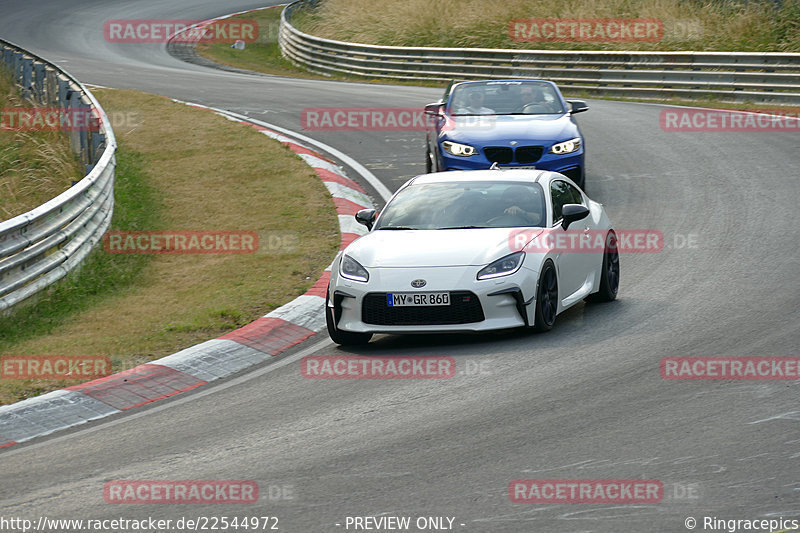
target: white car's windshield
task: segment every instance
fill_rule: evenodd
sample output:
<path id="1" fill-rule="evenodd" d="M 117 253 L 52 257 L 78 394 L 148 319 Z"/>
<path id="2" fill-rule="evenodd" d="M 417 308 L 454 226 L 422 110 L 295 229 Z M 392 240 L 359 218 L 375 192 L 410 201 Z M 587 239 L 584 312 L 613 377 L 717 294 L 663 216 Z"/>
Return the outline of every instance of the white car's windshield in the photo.
<path id="1" fill-rule="evenodd" d="M 552 85 L 547 83 L 531 81 L 488 81 L 465 83 L 455 86 L 450 96 L 448 107 L 452 115 L 506 115 L 561 114 L 565 112 L 560 99 Z"/>
<path id="2" fill-rule="evenodd" d="M 482 182 L 467 181 L 459 182 L 413 184 L 398 193 L 384 209 L 376 224 L 376 230 L 401 230 L 483 228 L 518 227 L 544 227 L 546 215 L 544 197 L 541 187 L 534 183 L 492 181 Z"/>

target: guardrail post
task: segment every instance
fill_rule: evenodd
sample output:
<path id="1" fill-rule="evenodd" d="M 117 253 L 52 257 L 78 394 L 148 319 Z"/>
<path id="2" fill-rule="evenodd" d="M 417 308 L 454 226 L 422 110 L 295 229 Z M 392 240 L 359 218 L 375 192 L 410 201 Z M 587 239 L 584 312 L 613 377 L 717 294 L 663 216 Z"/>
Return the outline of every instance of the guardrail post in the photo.
<path id="1" fill-rule="evenodd" d="M 23 58 L 21 62 L 21 77 L 20 86 L 21 84 L 23 98 L 30 99 L 33 95 L 32 87 L 33 69 L 33 59 Z"/>
<path id="2" fill-rule="evenodd" d="M 34 92 L 36 96 L 36 101 L 41 105 L 45 105 L 45 93 L 46 89 L 45 84 L 45 65 L 41 63 L 34 63 Z"/>
<path id="3" fill-rule="evenodd" d="M 93 166 L 97 161 L 105 146 L 105 134 L 98 132 L 92 132 L 91 139 L 91 148 L 90 161 Z"/>
<path id="4" fill-rule="evenodd" d="M 56 107 L 65 108 L 69 105 L 69 84 L 67 80 L 58 79 L 58 87 L 57 100 L 55 103 Z"/>
<path id="5" fill-rule="evenodd" d="M 74 118 L 80 106 L 80 95 L 75 91 L 69 91 L 68 104 L 65 109 L 65 113 L 67 118 L 63 125 L 64 130 L 70 138 L 70 144 L 72 149 L 75 153 L 82 154 L 81 137 L 80 132 L 71 126 Z"/>
<path id="6" fill-rule="evenodd" d="M 23 53 L 14 51 L 12 60 L 13 70 L 13 74 L 15 83 L 19 83 L 22 77 L 22 65 Z"/>
<path id="7" fill-rule="evenodd" d="M 57 76 L 55 72 L 47 69 L 45 76 L 46 98 L 46 102 L 48 106 L 55 107 L 58 102 L 58 83 Z"/>

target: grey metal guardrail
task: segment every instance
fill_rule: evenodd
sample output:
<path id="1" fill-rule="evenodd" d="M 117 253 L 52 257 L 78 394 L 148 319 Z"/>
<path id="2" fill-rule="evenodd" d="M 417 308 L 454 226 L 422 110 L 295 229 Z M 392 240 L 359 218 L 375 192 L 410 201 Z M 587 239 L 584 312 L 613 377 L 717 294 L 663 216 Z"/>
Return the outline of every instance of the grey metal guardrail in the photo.
<path id="1" fill-rule="evenodd" d="M 724 101 L 800 105 L 800 54 L 783 53 L 727 52 L 692 52 L 586 51 L 411 47 L 381 46 L 344 42 L 321 38 L 299 31 L 291 25 L 292 13 L 297 9 L 316 0 L 301 0 L 288 6 L 282 13 L 279 37 L 279 44 L 283 55 L 291 61 L 312 71 L 326 75 L 341 73 L 376 78 L 415 80 L 438 80 L 482 78 L 541 78 L 555 81 L 563 91 L 584 91 L 590 95 L 644 98 L 678 98 L 694 100 L 708 97 Z"/>
<path id="2" fill-rule="evenodd" d="M 0 312 L 5 310 L 45 289 L 75 269 L 101 239 L 112 219 L 116 140 L 105 112 L 91 93 L 75 78 L 55 65 L 11 43 L 0 39 L 0 68 L 10 72 L 30 106 L 48 109 L 57 108 L 64 111 L 61 117 L 94 117 L 87 124 L 77 127 L 67 119 L 59 122 L 69 137 L 72 148 L 86 166 L 87 175 L 64 192 L 33 210 L 0 223 Z"/>

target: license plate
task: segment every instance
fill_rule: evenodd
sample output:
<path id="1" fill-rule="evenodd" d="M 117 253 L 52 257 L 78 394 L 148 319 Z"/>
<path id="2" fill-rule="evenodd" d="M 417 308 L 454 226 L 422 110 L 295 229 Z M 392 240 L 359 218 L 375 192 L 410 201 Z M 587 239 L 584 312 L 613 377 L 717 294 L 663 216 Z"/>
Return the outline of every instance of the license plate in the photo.
<path id="1" fill-rule="evenodd" d="M 419 293 L 387 293 L 387 307 L 393 307 L 424 306 L 446 306 L 450 305 L 450 296 L 449 292 L 423 292 Z"/>

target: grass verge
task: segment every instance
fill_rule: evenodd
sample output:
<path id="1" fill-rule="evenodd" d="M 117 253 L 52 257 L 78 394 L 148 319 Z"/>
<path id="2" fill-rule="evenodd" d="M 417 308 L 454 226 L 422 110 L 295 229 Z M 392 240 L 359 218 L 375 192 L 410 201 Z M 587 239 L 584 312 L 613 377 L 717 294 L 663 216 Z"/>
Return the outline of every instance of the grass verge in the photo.
<path id="1" fill-rule="evenodd" d="M 311 169 L 291 151 L 248 126 L 161 97 L 132 91 L 98 90 L 94 92 L 108 113 L 135 118 L 135 122 L 115 125 L 119 145 L 113 230 L 236 230 L 257 232 L 261 246 L 254 254 L 141 255 L 112 254 L 98 247 L 78 274 L 44 294 L 37 301 L 0 320 L 0 355 L 74 355 L 111 357 L 114 371 L 130 368 L 222 334 L 247 323 L 305 292 L 317 279 L 338 249 L 339 235 L 336 213 L 327 191 Z M 0 380 L 0 405 L 74 384 L 79 381 Z"/>
<path id="2" fill-rule="evenodd" d="M 220 64 L 267 74 L 309 79 L 321 79 L 341 81 L 353 81 L 385 84 L 417 86 L 422 85 L 446 87 L 446 83 L 437 81 L 425 82 L 381 79 L 347 75 L 321 75 L 297 66 L 282 56 L 277 39 L 280 22 L 280 16 L 284 6 L 277 6 L 239 15 L 235 19 L 255 20 L 259 27 L 259 35 L 255 42 L 246 44 L 245 50 L 232 49 L 229 43 L 199 43 L 196 48 L 197 54 Z"/>
<path id="3" fill-rule="evenodd" d="M 322 0 L 313 8 L 304 9 L 293 16 L 293 25 L 302 31 L 324 38 L 379 45 L 453 47 L 598 50 L 690 50 L 713 51 L 800 52 L 800 0 L 771 1 L 767 0 L 712 0 L 704 2 L 688 0 L 566 0 L 559 2 L 544 0 L 439 0 L 434 7 L 429 0 L 374 0 L 366 10 L 361 0 Z M 531 36 L 531 25 L 521 34 L 509 23 L 520 19 L 658 19 L 664 31 L 658 41 L 647 41 L 633 37 L 623 42 L 579 41 L 572 40 L 560 42 L 546 41 L 522 42 Z"/>
<path id="4" fill-rule="evenodd" d="M 243 50 L 236 50 L 223 43 L 202 43 L 196 48 L 199 54 L 215 62 L 256 72 L 305 78 L 330 79 L 341 81 L 356 81 L 382 84 L 445 87 L 447 82 L 417 80 L 413 81 L 377 79 L 346 75 L 334 76 L 324 76 L 313 73 L 296 66 L 282 57 L 277 42 L 277 35 L 282 7 L 277 7 L 240 15 L 234 18 L 253 19 L 259 23 L 259 37 L 256 43 L 250 44 Z M 677 98 L 657 99 L 609 96 L 600 96 L 596 94 L 578 90 L 568 90 L 563 93 L 568 98 L 581 98 L 662 103 L 667 105 L 705 107 L 723 109 L 768 111 L 772 110 L 779 114 L 797 112 L 796 108 L 788 108 L 784 106 L 770 106 L 747 103 L 740 104 L 720 101 L 714 98 L 707 98 L 696 100 L 685 100 Z M 324 7 L 320 7 L 316 12 L 305 11 L 295 12 L 294 24 L 306 31 L 319 36 L 317 25 Z M 405 42 L 406 45 L 444 46 L 443 42 Z M 485 42 L 464 42 L 464 46 L 488 47 Z M 347 34 L 334 34 L 327 37 L 347 40 Z M 349 0 L 326 0 L 320 6 L 329 6 L 336 2 Z M 549 11 L 537 16 L 541 18 L 552 16 L 552 5 Z M 684 24 L 688 26 L 690 22 L 685 15 L 681 15 Z M 462 46 L 450 42 L 448 46 Z M 788 35 L 793 32 L 788 30 L 782 33 Z M 370 13 L 375 14 L 377 10 L 369 9 Z M 353 36 L 351 40 L 358 40 L 358 36 Z M 397 43 L 377 43 L 381 44 L 399 44 Z M 535 48 L 547 48 L 542 45 Z M 391 3 L 395 0 L 384 0 Z M 575 0 L 588 2 L 591 0 Z M 591 49 L 599 49 L 596 45 Z M 630 16 L 631 11 L 624 16 Z M 360 16 L 367 16 L 364 12 Z"/>
<path id="5" fill-rule="evenodd" d="M 323 77 L 297 67 L 282 56 L 278 43 L 278 35 L 281 13 L 284 6 L 277 6 L 238 15 L 233 19 L 241 19 L 254 20 L 258 23 L 258 36 L 255 42 L 246 44 L 245 50 L 232 49 L 230 43 L 214 43 L 206 42 L 198 43 L 196 50 L 202 56 L 221 64 L 268 74 L 307 78 L 321 78 Z"/>
<path id="6" fill-rule="evenodd" d="M 73 180 L 80 180 L 84 175 L 82 165 L 71 150 L 68 137 L 60 131 L 13 130 L 0 128 L 0 220 L 5 220 L 26 212 L 53 198 L 70 187 Z M 12 126 L 16 123 L 14 110 L 34 107 L 23 100 L 10 75 L 0 69 L 0 123 Z M 9 114 L 9 120 L 2 119 L 3 114 Z"/>

